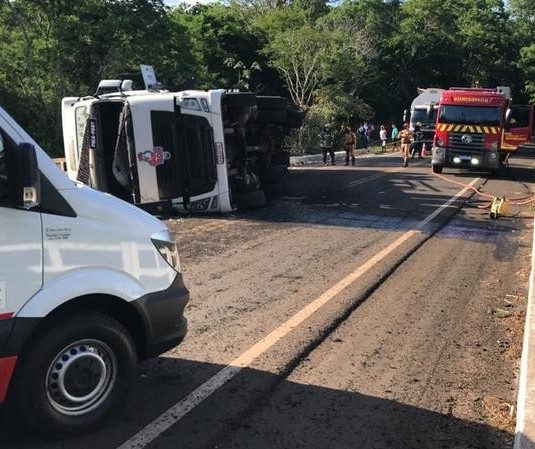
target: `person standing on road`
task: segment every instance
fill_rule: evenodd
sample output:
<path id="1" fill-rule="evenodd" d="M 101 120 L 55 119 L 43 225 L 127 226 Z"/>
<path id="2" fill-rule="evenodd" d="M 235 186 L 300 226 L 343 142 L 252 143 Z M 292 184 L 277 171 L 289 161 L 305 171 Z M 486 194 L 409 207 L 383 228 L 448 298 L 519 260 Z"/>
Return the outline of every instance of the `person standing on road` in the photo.
<path id="1" fill-rule="evenodd" d="M 320 141 L 320 145 L 323 155 L 323 165 L 327 165 L 327 153 L 329 153 L 332 165 L 335 165 L 335 158 L 333 146 L 334 141 L 334 137 L 331 129 L 329 125 L 325 125 L 324 130 L 319 134 Z"/>
<path id="2" fill-rule="evenodd" d="M 367 148 L 366 134 L 366 130 L 363 123 L 357 130 L 358 141 L 357 148 L 358 149 L 362 149 Z"/>
<path id="3" fill-rule="evenodd" d="M 412 147 L 413 145 L 412 153 L 411 157 L 414 158 L 415 156 L 419 159 L 421 159 L 422 155 L 423 143 L 424 145 L 423 138 L 423 134 L 420 129 L 421 129 L 421 124 L 418 122 L 414 127 L 413 136 Z"/>
<path id="4" fill-rule="evenodd" d="M 410 131 L 408 123 L 404 123 L 402 131 L 398 134 L 401 141 L 401 147 L 404 160 L 404 167 L 408 167 L 408 162 L 410 155 L 410 149 L 412 136 L 412 132 Z"/>
<path id="5" fill-rule="evenodd" d="M 383 153 L 387 152 L 386 151 L 387 133 L 387 132 L 384 125 L 382 125 L 380 126 L 379 137 L 381 141 L 381 148 Z"/>
<path id="6" fill-rule="evenodd" d="M 366 121 L 363 125 L 365 132 L 365 136 L 366 150 L 368 151 L 370 150 L 371 138 L 371 134 L 374 129 L 374 126 L 370 123 Z"/>
<path id="7" fill-rule="evenodd" d="M 345 162 L 346 160 L 345 166 L 349 166 L 349 161 L 351 157 L 352 166 L 356 165 L 355 164 L 355 153 L 356 135 L 353 131 L 350 126 L 346 126 L 344 133 L 344 147 L 346 154 Z"/>
<path id="8" fill-rule="evenodd" d="M 398 129 L 395 123 L 392 124 L 391 138 L 393 146 L 393 151 L 396 151 L 398 145 L 398 141 L 399 133 Z"/>

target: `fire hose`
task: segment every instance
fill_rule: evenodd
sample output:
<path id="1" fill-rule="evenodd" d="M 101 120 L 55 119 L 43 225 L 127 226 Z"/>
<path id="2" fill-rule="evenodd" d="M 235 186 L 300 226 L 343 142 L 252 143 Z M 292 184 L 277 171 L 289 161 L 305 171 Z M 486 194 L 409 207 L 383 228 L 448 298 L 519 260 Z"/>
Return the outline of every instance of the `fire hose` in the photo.
<path id="1" fill-rule="evenodd" d="M 528 195 L 520 197 L 507 198 L 485 193 L 475 187 L 452 179 L 438 173 L 436 173 L 431 170 L 434 175 L 443 180 L 452 184 L 474 191 L 476 195 L 490 200 L 482 205 L 475 206 L 481 209 L 486 209 L 490 208 L 490 218 L 495 219 L 501 216 L 507 216 L 509 211 L 508 206 L 512 205 L 521 207 L 535 202 L 535 194 L 530 190 Z"/>

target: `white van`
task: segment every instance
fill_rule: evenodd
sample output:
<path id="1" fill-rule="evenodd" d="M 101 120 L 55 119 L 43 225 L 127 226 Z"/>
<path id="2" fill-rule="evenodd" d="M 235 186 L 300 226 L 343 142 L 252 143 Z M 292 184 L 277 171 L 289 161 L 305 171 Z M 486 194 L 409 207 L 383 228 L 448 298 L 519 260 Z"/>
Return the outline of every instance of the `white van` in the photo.
<path id="1" fill-rule="evenodd" d="M 165 225 L 147 213 L 114 197 L 68 180 L 36 142 L 0 107 L 0 403 L 14 408 L 23 421 L 35 430 L 56 436 L 83 432 L 95 426 L 121 401 L 135 375 L 137 362 L 159 354 L 177 345 L 186 335 L 187 322 L 182 313 L 190 295 L 182 280 L 177 248 Z"/>

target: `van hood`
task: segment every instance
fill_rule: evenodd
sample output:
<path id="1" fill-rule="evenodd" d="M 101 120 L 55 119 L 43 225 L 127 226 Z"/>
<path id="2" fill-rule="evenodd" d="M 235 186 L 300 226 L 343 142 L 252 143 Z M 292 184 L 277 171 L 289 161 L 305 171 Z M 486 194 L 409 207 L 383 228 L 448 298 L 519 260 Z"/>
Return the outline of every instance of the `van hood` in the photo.
<path id="1" fill-rule="evenodd" d="M 131 204 L 109 194 L 95 190 L 80 183 L 75 183 L 73 188 L 61 190 L 60 192 L 76 213 L 77 216 L 121 227 L 126 233 L 145 236 L 146 237 L 158 232 L 167 230 L 166 226 L 163 222 L 146 212 L 138 208 Z"/>

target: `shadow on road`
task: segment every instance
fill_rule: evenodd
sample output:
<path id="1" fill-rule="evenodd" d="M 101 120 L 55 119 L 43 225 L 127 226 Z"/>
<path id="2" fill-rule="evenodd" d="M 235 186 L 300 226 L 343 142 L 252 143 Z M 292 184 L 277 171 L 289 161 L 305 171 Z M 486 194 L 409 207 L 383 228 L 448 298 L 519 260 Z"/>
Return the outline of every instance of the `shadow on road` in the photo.
<path id="1" fill-rule="evenodd" d="M 508 447 L 514 436 L 486 425 L 460 419 L 445 411 L 441 413 L 398 402 L 393 398 L 394 392 L 384 392 L 384 398 L 369 396 L 358 391 L 341 391 L 317 385 L 299 384 L 264 371 L 245 369 L 176 424 L 149 447 L 158 449 L 232 448 L 277 449 L 281 448 L 370 449 L 479 448 L 491 449 Z M 117 447 L 224 367 L 222 365 L 161 357 L 148 362 L 142 366 L 133 392 L 122 410 L 113 414 L 102 428 L 91 434 L 66 441 L 53 441 L 29 434 L 8 420 L 9 410 L 3 410 L 0 423 L 1 449 L 105 449 Z M 420 397 L 419 385 L 415 385 L 411 397 Z"/>

